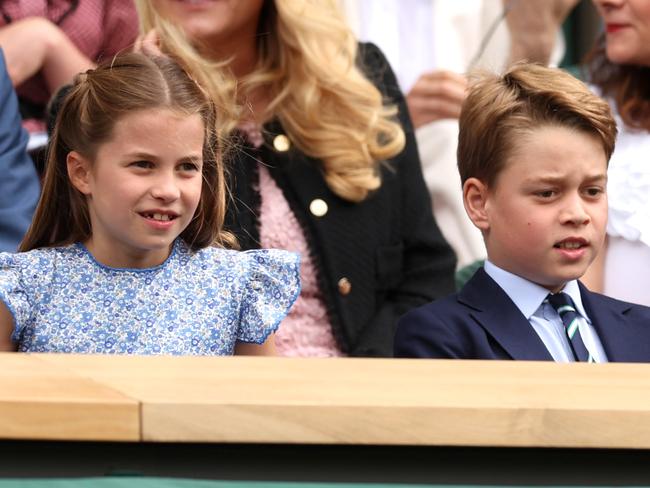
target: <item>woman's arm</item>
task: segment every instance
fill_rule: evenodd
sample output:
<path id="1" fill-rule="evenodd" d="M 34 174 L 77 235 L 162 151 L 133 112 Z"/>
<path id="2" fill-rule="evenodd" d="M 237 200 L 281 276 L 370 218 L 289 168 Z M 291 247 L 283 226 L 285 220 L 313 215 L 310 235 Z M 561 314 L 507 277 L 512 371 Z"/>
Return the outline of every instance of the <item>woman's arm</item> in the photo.
<path id="1" fill-rule="evenodd" d="M 51 93 L 64 84 L 70 82 L 75 74 L 94 67 L 94 63 L 83 54 L 60 28 L 45 18 L 39 17 L 30 17 L 16 21 L 0 28 L 0 47 L 4 50 L 8 70 L 14 86 L 18 86 L 41 70 Z"/>
<path id="2" fill-rule="evenodd" d="M 274 334 L 270 334 L 266 341 L 261 344 L 238 342 L 235 347 L 235 355 L 258 356 L 276 356 L 275 339 Z"/>
<path id="3" fill-rule="evenodd" d="M 11 341 L 11 336 L 14 326 L 14 321 L 11 313 L 4 303 L 0 301 L 0 352 L 13 352 L 17 350 L 17 346 Z"/>

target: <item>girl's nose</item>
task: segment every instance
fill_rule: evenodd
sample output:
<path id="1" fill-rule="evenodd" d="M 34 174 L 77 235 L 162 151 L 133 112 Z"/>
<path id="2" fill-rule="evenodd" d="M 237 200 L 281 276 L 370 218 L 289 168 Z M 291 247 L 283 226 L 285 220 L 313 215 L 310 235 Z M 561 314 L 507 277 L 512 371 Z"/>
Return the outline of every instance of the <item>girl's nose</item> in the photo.
<path id="1" fill-rule="evenodd" d="M 168 175 L 166 174 L 161 175 L 154 181 L 150 191 L 153 198 L 164 201 L 172 201 L 178 199 L 180 196 L 180 190 L 176 180 L 173 174 Z"/>

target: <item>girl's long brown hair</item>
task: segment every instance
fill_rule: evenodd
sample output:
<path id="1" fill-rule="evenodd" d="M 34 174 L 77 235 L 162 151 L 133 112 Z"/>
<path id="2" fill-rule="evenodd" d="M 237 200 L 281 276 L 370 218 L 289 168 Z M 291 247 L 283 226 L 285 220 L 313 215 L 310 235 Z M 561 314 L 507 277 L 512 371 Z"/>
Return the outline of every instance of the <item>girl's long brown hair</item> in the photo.
<path id="1" fill-rule="evenodd" d="M 215 126 L 215 109 L 213 103 L 177 62 L 167 57 L 153 57 L 137 53 L 117 55 L 113 60 L 77 76 L 60 107 L 49 146 L 42 194 L 31 225 L 18 250 L 23 251 L 44 247 L 59 246 L 87 240 L 92 232 L 86 199 L 72 184 L 68 176 L 66 159 L 69 152 L 76 151 L 92 162 L 99 146 L 110 139 L 116 122 L 125 115 L 134 111 L 165 108 L 187 115 L 200 114 L 205 128 L 203 156 L 203 180 L 201 196 L 195 215 L 181 236 L 193 250 L 212 245 L 234 244 L 233 236 L 222 229 L 225 212 L 226 189 L 223 164 L 217 150 L 218 144 Z"/>

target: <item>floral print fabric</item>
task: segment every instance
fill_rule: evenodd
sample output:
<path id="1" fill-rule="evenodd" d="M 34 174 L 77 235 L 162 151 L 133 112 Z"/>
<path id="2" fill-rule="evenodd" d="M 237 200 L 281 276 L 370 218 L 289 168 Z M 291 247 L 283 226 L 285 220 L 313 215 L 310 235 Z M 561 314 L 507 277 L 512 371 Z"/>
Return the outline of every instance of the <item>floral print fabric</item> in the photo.
<path id="1" fill-rule="evenodd" d="M 119 269 L 106 267 L 97 262 L 82 244 L 40 249 L 18 254 L 0 253 L 0 297 L 14 316 L 15 326 L 12 338 L 22 352 L 36 352 L 202 355 L 231 355 L 237 341 L 261 343 L 275 330 L 300 292 L 299 258 L 297 254 L 279 250 L 260 250 L 241 252 L 210 247 L 193 252 L 178 238 L 168 259 L 160 266 L 144 269 Z"/>

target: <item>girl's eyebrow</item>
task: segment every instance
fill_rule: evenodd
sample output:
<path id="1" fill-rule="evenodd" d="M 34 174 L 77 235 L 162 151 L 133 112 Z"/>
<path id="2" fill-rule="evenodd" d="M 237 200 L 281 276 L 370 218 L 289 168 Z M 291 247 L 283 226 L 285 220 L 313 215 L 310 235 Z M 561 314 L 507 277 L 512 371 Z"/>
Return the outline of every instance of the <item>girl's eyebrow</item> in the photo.
<path id="1" fill-rule="evenodd" d="M 124 155 L 128 158 L 135 158 L 155 161 L 160 159 L 158 155 L 151 154 L 145 151 L 136 151 L 132 152 L 128 152 Z M 184 161 L 199 162 L 203 160 L 203 154 L 191 154 L 179 158 L 179 161 Z"/>
<path id="2" fill-rule="evenodd" d="M 132 152 L 128 152 L 124 155 L 130 158 L 152 159 L 157 159 L 158 157 L 152 154 L 142 151 L 136 151 Z"/>

